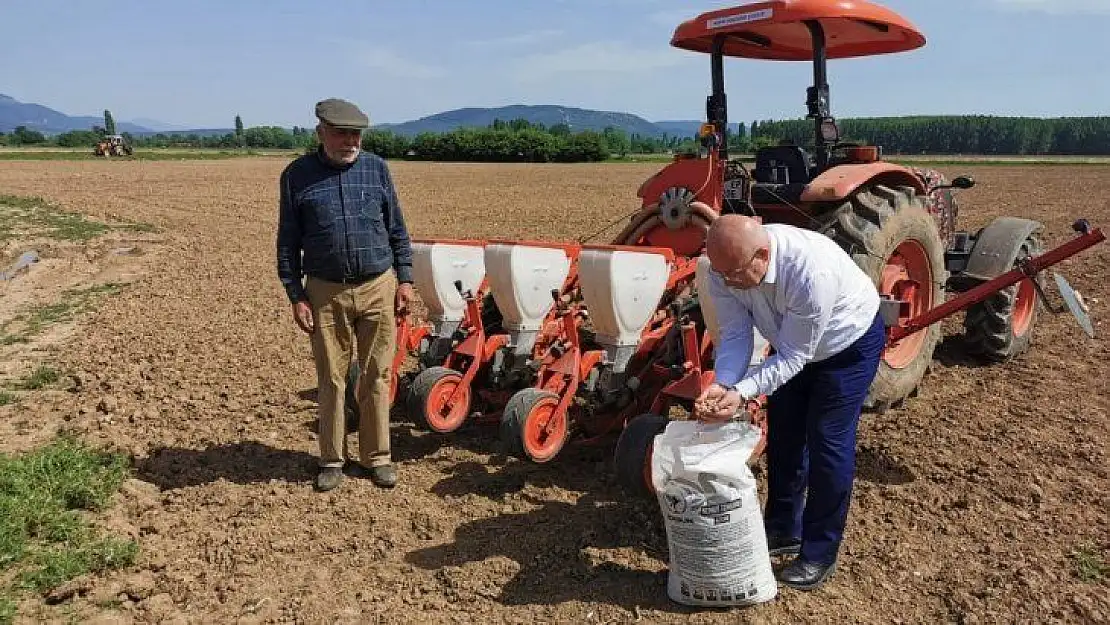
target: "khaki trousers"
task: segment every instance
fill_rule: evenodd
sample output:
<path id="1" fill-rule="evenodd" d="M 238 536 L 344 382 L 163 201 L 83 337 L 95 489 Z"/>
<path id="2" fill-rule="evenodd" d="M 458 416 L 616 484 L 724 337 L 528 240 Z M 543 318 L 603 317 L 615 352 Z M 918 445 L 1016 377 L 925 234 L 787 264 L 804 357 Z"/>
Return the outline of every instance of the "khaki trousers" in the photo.
<path id="1" fill-rule="evenodd" d="M 352 358 L 352 338 L 358 347 L 356 353 L 361 373 L 355 394 L 360 408 L 359 441 L 359 462 L 366 467 L 382 466 L 391 462 L 389 429 L 391 365 L 395 349 L 395 322 L 394 311 L 397 278 L 391 270 L 361 285 L 343 285 L 308 276 L 305 287 L 315 318 L 315 327 L 311 340 L 318 381 L 318 426 L 321 467 L 338 467 L 343 465 L 347 456 L 346 431 L 343 407 L 348 369 Z"/>

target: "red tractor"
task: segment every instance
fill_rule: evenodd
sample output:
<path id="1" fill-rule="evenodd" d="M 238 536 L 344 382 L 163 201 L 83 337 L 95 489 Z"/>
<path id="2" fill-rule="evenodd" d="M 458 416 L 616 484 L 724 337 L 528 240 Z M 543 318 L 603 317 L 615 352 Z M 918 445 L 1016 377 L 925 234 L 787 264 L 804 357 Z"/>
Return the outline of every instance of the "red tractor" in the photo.
<path id="1" fill-rule="evenodd" d="M 678 26 L 670 43 L 677 48 L 710 54 L 712 91 L 707 100 L 707 122 L 700 133 L 702 149 L 695 157 L 681 156 L 643 183 L 638 192 L 644 207 L 622 235 L 628 244 L 670 248 L 679 256 L 701 256 L 707 224 L 718 214 L 737 213 L 759 217 L 766 223 L 786 223 L 819 231 L 835 239 L 873 279 L 883 299 L 882 309 L 888 326 L 888 345 L 865 406 L 879 413 L 913 395 L 933 356 L 942 328 L 935 322 L 964 308 L 967 349 L 992 361 L 1004 361 L 1027 349 L 1037 320 L 1041 282 L 1036 272 L 1104 239 L 1102 233 L 1078 222 L 1076 228 L 1085 235 L 1041 258 L 1040 222 L 1003 216 L 974 233 L 957 231 L 958 207 L 951 190 L 972 188 L 974 181 L 962 176 L 948 183 L 940 173 L 882 161 L 880 147 L 844 142 L 830 109 L 827 60 L 900 52 L 922 47 L 926 39 L 912 24 L 891 10 L 866 1 L 778 0 L 707 12 Z M 724 57 L 812 62 L 814 83 L 807 91 L 808 116 L 815 128 L 813 146 L 779 145 L 757 149 L 753 170 L 728 155 Z M 647 414 L 628 423 L 617 446 L 616 469 L 624 484 L 643 491 L 652 440 L 666 425 L 665 415 Z M 1057 277 L 1066 300 L 1076 313 L 1070 288 Z M 965 294 L 946 303 L 948 293 Z"/>

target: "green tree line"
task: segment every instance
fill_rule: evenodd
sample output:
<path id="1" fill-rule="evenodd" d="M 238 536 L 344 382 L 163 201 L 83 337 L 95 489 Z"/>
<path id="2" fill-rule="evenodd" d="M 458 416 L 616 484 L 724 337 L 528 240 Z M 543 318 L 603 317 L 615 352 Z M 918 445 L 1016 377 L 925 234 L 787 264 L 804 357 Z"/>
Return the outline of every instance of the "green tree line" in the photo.
<path id="1" fill-rule="evenodd" d="M 850 118 L 839 121 L 843 141 L 880 145 L 889 154 L 1043 155 L 1110 155 L 1110 117 L 1030 118 L 980 116 L 921 116 L 917 117 Z M 684 152 L 698 149 L 694 137 L 630 135 L 614 127 L 600 131 L 574 131 L 563 123 L 549 127 L 519 120 L 496 120 L 487 128 L 466 128 L 444 133 L 423 133 L 412 138 L 382 129 L 371 129 L 364 134 L 363 147 L 388 159 L 507 162 L 569 162 L 598 161 L 614 156 Z M 246 127 L 237 115 L 234 132 L 217 135 L 159 133 L 135 137 L 123 133 L 136 148 L 315 149 L 318 141 L 312 128 L 265 126 Z M 786 142 L 812 146 L 814 130 L 810 119 L 758 121 L 730 126 L 729 147 L 733 154 L 747 154 L 763 146 Z M 0 145 L 42 145 L 75 148 L 92 146 L 115 125 L 109 111 L 105 111 L 105 126 L 48 136 L 22 126 L 7 134 L 0 133 Z"/>
<path id="2" fill-rule="evenodd" d="M 982 116 L 921 116 L 917 117 L 843 119 L 838 122 L 843 142 L 866 142 L 883 147 L 884 153 L 903 154 L 1036 155 L 1110 155 L 1110 117 L 1030 118 Z M 803 145 L 812 145 L 814 132 L 812 120 L 798 120 L 753 122 L 751 134 L 757 140 L 774 142 L 787 141 Z"/>

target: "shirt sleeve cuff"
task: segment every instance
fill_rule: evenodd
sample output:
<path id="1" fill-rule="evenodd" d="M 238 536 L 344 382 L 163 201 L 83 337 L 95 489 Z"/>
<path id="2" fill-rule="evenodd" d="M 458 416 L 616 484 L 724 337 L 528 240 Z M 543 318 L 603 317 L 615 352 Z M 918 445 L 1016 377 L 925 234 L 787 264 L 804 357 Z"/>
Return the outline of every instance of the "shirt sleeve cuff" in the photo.
<path id="1" fill-rule="evenodd" d="M 746 378 L 737 383 L 733 388 L 745 399 L 753 399 L 759 395 L 759 389 L 757 383 L 751 378 Z"/>
<path id="2" fill-rule="evenodd" d="M 307 295 L 303 288 L 291 288 L 287 290 L 287 295 L 291 303 L 296 303 L 300 301 L 307 301 L 308 299 Z"/>
<path id="3" fill-rule="evenodd" d="M 413 283 L 412 269 L 412 265 L 396 265 L 396 272 L 399 283 Z"/>

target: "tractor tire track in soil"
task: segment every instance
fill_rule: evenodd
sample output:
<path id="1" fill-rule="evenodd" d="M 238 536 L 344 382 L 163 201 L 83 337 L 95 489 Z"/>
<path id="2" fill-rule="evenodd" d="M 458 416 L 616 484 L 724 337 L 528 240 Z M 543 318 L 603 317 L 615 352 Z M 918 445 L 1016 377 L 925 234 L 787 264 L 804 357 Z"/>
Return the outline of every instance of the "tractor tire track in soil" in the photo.
<path id="1" fill-rule="evenodd" d="M 695 612 L 666 599 L 666 545 L 656 506 L 626 498 L 611 480 L 609 447 L 570 447 L 550 465 L 534 466 L 503 456 L 494 428 L 471 427 L 448 438 L 425 434 L 396 414 L 392 431 L 401 484 L 389 492 L 349 479 L 327 495 L 312 491 L 316 449 L 313 365 L 307 340 L 294 326 L 274 269 L 277 179 L 286 159 L 259 159 L 178 163 L 10 162 L 0 170 L 4 193 L 38 195 L 88 215 L 151 223 L 166 232 L 165 249 L 122 294 L 105 300 L 72 337 L 55 364 L 73 377 L 70 391 L 49 393 L 23 407 L 29 418 L 132 453 L 137 471 L 105 523 L 138 539 L 142 552 L 136 567 L 94 579 L 66 608 L 24 604 L 28 620 L 100 617 L 126 622 L 458 622 L 697 623 L 892 622 L 1104 622 L 1110 618 L 1109 581 L 1077 578 L 1072 552 L 1083 544 L 1106 563 L 1110 551 L 1107 370 L 1110 246 L 1103 244 L 1059 267 L 1091 304 L 1098 338 L 1091 342 L 1070 317 L 1042 315 L 1031 352 L 1007 365 L 981 366 L 966 360 L 959 347 L 960 316 L 945 322 L 946 339 L 917 397 L 882 415 L 866 415 L 861 425 L 858 476 L 847 536 L 836 575 L 822 591 L 805 594 L 784 589 L 772 604 L 744 610 Z M 483 165 L 396 163 L 392 166 L 412 234 L 419 237 L 575 238 L 637 208 L 634 190 L 658 165 Z M 1110 226 L 1110 167 L 986 167 L 969 164 L 947 174 L 973 173 L 980 186 L 961 194 L 960 227 L 971 230 L 1004 213 L 1043 220 L 1046 246 L 1065 241 L 1076 216 Z"/>

